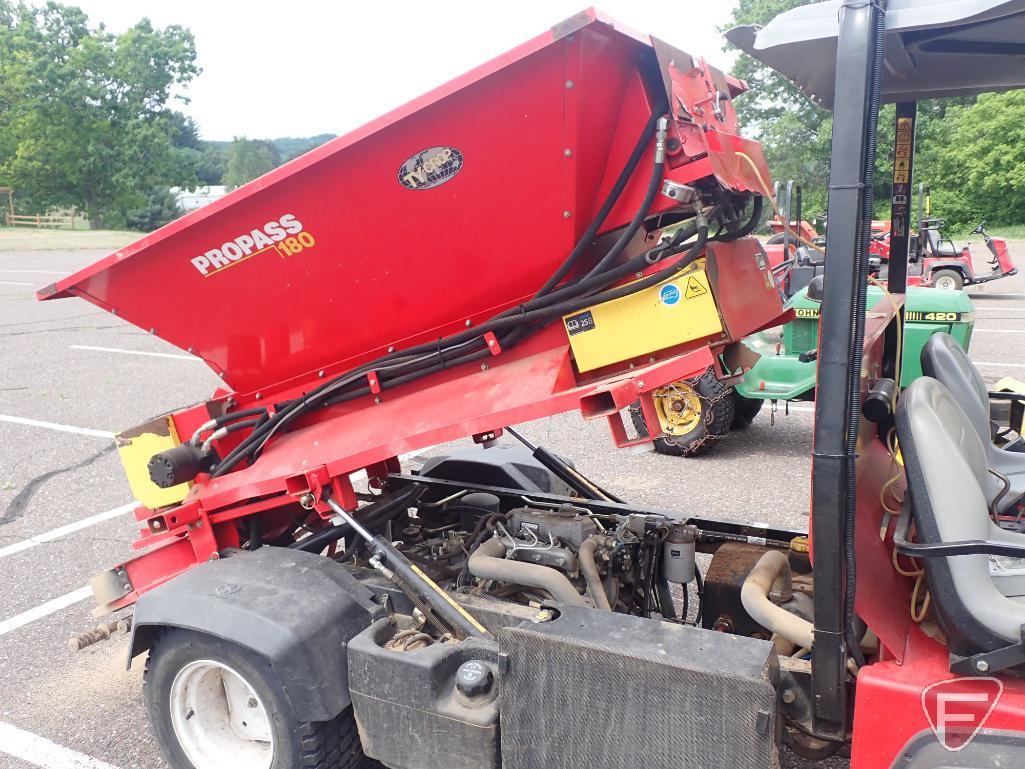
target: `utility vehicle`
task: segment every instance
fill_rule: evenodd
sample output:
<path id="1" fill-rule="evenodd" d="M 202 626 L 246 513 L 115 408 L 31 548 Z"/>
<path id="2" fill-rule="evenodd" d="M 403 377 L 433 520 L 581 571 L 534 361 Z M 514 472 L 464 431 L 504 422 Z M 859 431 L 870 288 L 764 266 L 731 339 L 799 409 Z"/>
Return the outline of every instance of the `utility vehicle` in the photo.
<path id="1" fill-rule="evenodd" d="M 625 503 L 541 447 L 475 449 L 402 473 L 397 456 L 430 443 L 471 435 L 487 446 L 520 422 L 570 408 L 610 422 L 617 442 L 626 443 L 621 412 L 639 396 L 648 424 L 658 424 L 650 392 L 704 367 L 718 372 L 737 341 L 784 312 L 762 249 L 748 234 L 771 183 L 757 144 L 739 137 L 731 102 L 744 85 L 662 42 L 588 11 L 368 127 L 336 140 L 48 289 L 44 297 L 80 295 L 202 356 L 226 381 L 212 399 L 121 435 L 118 443 L 140 500 L 141 553 L 93 580 L 102 613 L 135 607 L 131 655 L 149 654 L 144 698 L 154 733 L 172 767 L 356 767 L 369 758 L 396 768 L 775 767 L 781 741 L 815 758 L 849 748 L 853 769 L 1012 766 L 1025 764 L 1025 683 L 1012 672 L 1025 658 L 1017 581 L 990 573 L 990 555 L 1025 556 L 1025 540 L 990 519 L 989 443 L 961 408 L 985 409 L 984 392 L 960 405 L 936 378 L 917 378 L 896 402 L 907 232 L 893 229 L 889 300 L 865 306 L 877 111 L 882 99 L 898 101 L 898 152 L 914 119 L 914 99 L 1024 86 L 1025 1 L 817 3 L 785 14 L 764 29 L 733 29 L 729 38 L 789 76 L 834 113 L 809 533 L 738 522 L 758 512 L 757 491 L 728 509 L 678 516 Z M 972 386 L 970 366 L 953 345 L 948 383 Z M 660 245 L 658 227 L 682 223 L 682 236 Z"/>

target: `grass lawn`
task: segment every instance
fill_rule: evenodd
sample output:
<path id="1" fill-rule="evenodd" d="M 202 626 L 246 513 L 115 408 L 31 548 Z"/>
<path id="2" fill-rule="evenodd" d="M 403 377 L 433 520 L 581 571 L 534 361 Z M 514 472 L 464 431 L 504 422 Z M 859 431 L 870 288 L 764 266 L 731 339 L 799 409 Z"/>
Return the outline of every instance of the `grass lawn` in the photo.
<path id="1" fill-rule="evenodd" d="M 1012 226 L 995 226 L 992 228 L 987 227 L 987 232 L 992 235 L 1002 237 L 1009 240 L 1025 240 L 1025 225 L 1016 225 Z"/>
<path id="2" fill-rule="evenodd" d="M 125 231 L 103 230 L 58 230 L 15 227 L 0 227 L 0 251 L 63 250 L 88 249 L 115 249 L 126 245 L 141 237 L 142 233 Z"/>

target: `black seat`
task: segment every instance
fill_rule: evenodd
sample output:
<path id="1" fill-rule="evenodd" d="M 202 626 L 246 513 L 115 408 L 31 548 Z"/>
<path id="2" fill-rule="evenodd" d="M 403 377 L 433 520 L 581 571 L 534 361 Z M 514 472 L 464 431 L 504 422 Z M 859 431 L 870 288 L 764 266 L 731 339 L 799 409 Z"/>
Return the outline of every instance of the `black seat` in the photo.
<path id="1" fill-rule="evenodd" d="M 896 427 L 908 483 L 907 499 L 915 525 L 915 545 L 995 544 L 1020 548 L 1025 555 L 1025 535 L 1009 532 L 992 523 L 983 486 L 988 473 L 983 445 L 971 422 L 949 391 L 935 379 L 923 376 L 912 383 L 899 398 L 896 414 Z M 1001 649 L 1020 643 L 1025 622 L 1025 600 L 1020 581 L 992 576 L 989 555 L 977 548 L 970 554 L 921 558 L 938 619 L 952 653 L 962 657 Z"/>
<path id="2" fill-rule="evenodd" d="M 992 443 L 996 428 L 990 419 L 990 409 L 988 389 L 984 381 L 965 351 L 951 335 L 944 333 L 936 333 L 930 337 L 921 352 L 922 369 L 925 374 L 938 380 L 948 389 L 966 414 L 984 447 L 987 465 L 1008 479 L 1009 488 L 1000 500 L 999 506 L 1002 510 L 1025 495 L 1025 453 L 1003 450 Z M 990 503 L 1003 491 L 1004 483 L 992 475 L 983 485 Z"/>
<path id="3" fill-rule="evenodd" d="M 931 228 L 925 228 L 921 231 L 925 233 L 929 251 L 936 256 L 957 257 L 961 253 L 951 240 L 941 238 L 937 229 Z"/>

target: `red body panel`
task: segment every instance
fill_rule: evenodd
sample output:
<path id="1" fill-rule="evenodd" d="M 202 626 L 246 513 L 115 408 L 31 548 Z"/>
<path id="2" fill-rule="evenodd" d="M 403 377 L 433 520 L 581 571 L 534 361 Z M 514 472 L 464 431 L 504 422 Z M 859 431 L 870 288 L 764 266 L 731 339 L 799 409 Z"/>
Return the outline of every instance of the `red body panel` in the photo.
<path id="1" fill-rule="evenodd" d="M 858 674 L 855 706 L 851 769 L 889 769 L 897 764 L 898 759 L 910 739 L 921 732 L 931 730 L 922 702 L 922 691 L 932 684 L 955 678 L 949 671 L 949 659 L 946 646 L 927 636 L 919 628 L 914 627 L 902 662 L 892 660 L 868 665 Z M 1003 691 L 993 711 L 985 722 L 985 729 L 1025 732 L 1025 683 L 1022 679 L 1004 675 L 999 677 L 1003 685 Z"/>

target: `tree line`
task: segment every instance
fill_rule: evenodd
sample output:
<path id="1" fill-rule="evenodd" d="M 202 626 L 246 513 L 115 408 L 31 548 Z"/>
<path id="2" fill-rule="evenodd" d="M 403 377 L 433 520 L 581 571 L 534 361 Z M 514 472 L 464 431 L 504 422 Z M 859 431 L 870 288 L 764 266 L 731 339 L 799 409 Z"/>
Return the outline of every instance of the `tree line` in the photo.
<path id="1" fill-rule="evenodd" d="M 261 140 L 236 137 L 232 142 L 201 140 L 197 124 L 180 110 L 188 103 L 187 86 L 200 72 L 193 34 L 178 24 L 158 30 L 145 18 L 122 34 L 113 34 L 102 25 L 92 27 L 82 9 L 53 2 L 37 7 L 10 0 L 0 0 L 0 185 L 14 188 L 18 212 L 29 214 L 72 210 L 86 217 L 92 227 L 151 230 L 180 215 L 171 187 L 192 188 L 208 185 L 239 186 L 333 137 L 329 135 Z"/>
<path id="2" fill-rule="evenodd" d="M 916 137 L 915 181 L 926 181 L 932 189 L 932 214 L 945 219 L 954 229 L 965 229 L 983 219 L 994 225 L 1017 225 L 1025 223 L 1025 90 L 973 97 L 920 101 Z M 815 107 L 791 82 L 745 54 L 740 54 L 732 73 L 747 81 L 752 90 L 738 98 L 735 105 L 743 130 L 761 142 L 775 180 L 794 179 L 803 185 L 804 211 L 809 214 L 825 210 L 832 118 L 829 112 Z M 881 110 L 878 127 L 882 152 L 878 152 L 874 188 L 877 216 L 888 218 L 892 164 L 891 152 L 894 128 L 894 105 L 885 105 Z M 809 0 L 738 0 L 730 25 L 765 24 L 777 15 Z"/>

